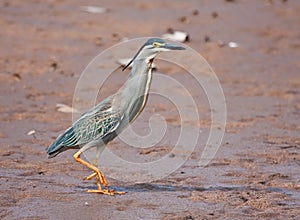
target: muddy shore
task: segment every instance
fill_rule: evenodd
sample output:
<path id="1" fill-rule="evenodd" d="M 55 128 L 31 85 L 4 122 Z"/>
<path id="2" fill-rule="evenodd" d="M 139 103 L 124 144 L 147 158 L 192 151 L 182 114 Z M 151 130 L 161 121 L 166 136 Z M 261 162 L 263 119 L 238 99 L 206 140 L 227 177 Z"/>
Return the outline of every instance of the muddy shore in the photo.
<path id="1" fill-rule="evenodd" d="M 300 52 L 300 2 L 295 0 L 281 1 L 181 1 L 110 1 L 30 0 L 26 1 L 4 0 L 0 2 L 0 45 L 0 139 L 0 219 L 242 219 L 298 219 L 300 215 L 300 137 L 300 88 L 299 62 Z M 72 121 L 71 114 L 57 111 L 56 103 L 72 104 L 74 89 L 82 71 L 97 54 L 126 38 L 161 36 L 170 28 L 187 32 L 191 39 L 186 44 L 196 50 L 207 60 L 220 80 L 225 95 L 228 115 L 225 136 L 215 158 L 204 169 L 197 166 L 209 130 L 210 112 L 205 97 L 198 102 L 200 118 L 201 134 L 196 149 L 183 166 L 165 178 L 153 182 L 140 184 L 122 182 L 108 177 L 111 187 L 126 191 L 125 195 L 112 197 L 87 193 L 86 189 L 95 188 L 95 182 L 81 180 L 91 172 L 73 160 L 74 151 L 70 150 L 50 160 L 44 150 Z M 135 122 L 135 129 L 145 135 L 149 129 L 147 122 L 150 116 L 156 112 L 172 117 L 167 121 L 173 129 L 156 148 L 141 149 L 126 147 L 117 139 L 111 143 L 111 148 L 129 160 L 150 160 L 163 156 L 170 150 L 172 141 L 178 135 L 175 129 L 180 116 L 162 100 L 150 95 L 149 102 L 140 118 Z M 158 62 L 159 71 L 181 80 L 184 85 L 189 85 L 189 78 L 183 75 L 180 68 Z M 121 72 L 110 79 L 109 84 L 99 96 L 104 97 L 119 88 L 129 72 Z M 81 10 L 86 4 L 107 9 L 104 13 L 91 13 Z M 191 83 L 190 90 L 197 97 L 198 91 Z M 238 48 L 230 48 L 228 42 L 237 42 Z"/>

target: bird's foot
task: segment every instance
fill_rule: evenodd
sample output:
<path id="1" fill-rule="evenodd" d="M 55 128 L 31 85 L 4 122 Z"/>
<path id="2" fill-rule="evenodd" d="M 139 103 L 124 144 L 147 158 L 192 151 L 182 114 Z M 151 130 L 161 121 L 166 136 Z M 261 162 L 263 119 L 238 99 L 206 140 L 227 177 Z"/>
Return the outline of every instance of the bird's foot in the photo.
<path id="1" fill-rule="evenodd" d="M 97 190 L 88 190 L 88 192 L 95 193 L 103 194 L 108 195 L 121 195 L 126 193 L 124 192 L 122 192 L 108 189 L 108 185 L 104 175 L 99 171 L 95 172 L 83 179 L 88 180 L 90 180 L 95 177 L 96 177 L 97 184 L 98 188 Z M 101 185 L 105 185 L 103 186 L 107 189 L 103 190 Z"/>
<path id="2" fill-rule="evenodd" d="M 112 196 L 117 195 L 122 195 L 126 193 L 124 192 L 123 192 L 112 190 L 107 189 L 103 190 L 102 189 L 99 189 L 95 190 L 89 190 L 86 192 L 95 193 L 96 193 L 108 195 Z"/>

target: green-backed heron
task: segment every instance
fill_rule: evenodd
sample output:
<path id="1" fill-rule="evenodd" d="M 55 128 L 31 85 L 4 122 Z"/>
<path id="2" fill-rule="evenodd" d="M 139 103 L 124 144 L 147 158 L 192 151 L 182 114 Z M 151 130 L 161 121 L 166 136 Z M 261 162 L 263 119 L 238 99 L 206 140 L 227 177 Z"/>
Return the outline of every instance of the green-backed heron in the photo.
<path id="1" fill-rule="evenodd" d="M 74 156 L 75 160 L 93 170 L 95 172 L 84 179 L 89 180 L 96 176 L 98 190 L 87 190 L 91 192 L 101 193 L 109 195 L 121 194 L 125 193 L 109 189 L 106 179 L 103 174 L 98 168 L 98 159 L 106 144 L 118 136 L 122 130 L 140 114 L 145 106 L 147 99 L 152 77 L 152 70 L 151 65 L 156 55 L 160 52 L 174 50 L 182 50 L 186 48 L 173 44 L 167 43 L 163 40 L 158 38 L 151 38 L 143 45 L 134 57 L 123 69 L 124 71 L 132 62 L 132 69 L 129 78 L 121 89 L 115 94 L 110 96 L 86 112 L 70 127 L 62 134 L 57 139 L 47 150 L 50 158 L 68 149 L 80 149 Z M 96 158 L 93 164 L 88 163 L 80 158 L 81 153 L 93 147 L 97 147 Z"/>

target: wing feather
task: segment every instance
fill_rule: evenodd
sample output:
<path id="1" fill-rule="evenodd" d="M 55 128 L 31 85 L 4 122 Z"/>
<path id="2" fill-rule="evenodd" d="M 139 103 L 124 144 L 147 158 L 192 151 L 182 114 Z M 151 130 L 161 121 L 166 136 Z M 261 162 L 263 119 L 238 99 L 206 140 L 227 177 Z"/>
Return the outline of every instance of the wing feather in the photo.
<path id="1" fill-rule="evenodd" d="M 102 102 L 96 106 L 87 111 L 86 113 L 82 114 L 80 118 L 60 136 L 57 139 L 47 150 L 47 152 L 50 156 L 54 156 L 58 154 L 58 153 L 67 149 L 80 146 L 90 142 L 94 140 L 100 140 L 104 138 L 116 130 L 120 124 L 124 116 L 123 112 L 119 110 L 112 108 L 111 99 L 107 99 Z"/>

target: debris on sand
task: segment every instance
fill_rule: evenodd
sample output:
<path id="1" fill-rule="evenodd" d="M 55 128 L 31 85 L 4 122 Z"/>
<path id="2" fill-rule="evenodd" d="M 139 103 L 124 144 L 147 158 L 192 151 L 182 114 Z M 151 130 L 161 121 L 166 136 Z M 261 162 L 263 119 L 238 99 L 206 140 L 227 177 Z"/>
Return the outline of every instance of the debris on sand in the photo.
<path id="1" fill-rule="evenodd" d="M 163 38 L 179 42 L 185 42 L 189 41 L 189 36 L 186 32 L 178 31 L 174 31 L 174 30 L 170 28 L 171 29 L 168 29 L 167 33 L 162 35 L 162 39 Z"/>
<path id="2" fill-rule="evenodd" d="M 239 47 L 239 44 L 235 42 L 230 42 L 226 45 L 229 45 L 227 46 L 231 48 L 235 48 Z"/>
<path id="3" fill-rule="evenodd" d="M 71 107 L 67 105 L 60 103 L 58 103 L 57 105 L 56 103 L 57 111 L 65 113 L 78 113 L 78 110 Z"/>
<path id="4" fill-rule="evenodd" d="M 94 6 L 81 6 L 81 10 L 86 12 L 91 13 L 98 14 L 107 12 L 107 9 L 105 8 Z"/>
<path id="5" fill-rule="evenodd" d="M 223 42 L 225 41 L 220 40 L 216 42 L 218 43 L 217 44 L 220 48 L 226 46 L 230 48 L 238 48 L 240 45 L 237 43 L 232 41 L 227 43 Z"/>
<path id="6" fill-rule="evenodd" d="M 37 132 L 34 130 L 32 130 L 28 132 L 27 135 L 31 136 L 29 135 L 33 135 Z"/>

